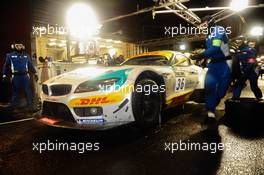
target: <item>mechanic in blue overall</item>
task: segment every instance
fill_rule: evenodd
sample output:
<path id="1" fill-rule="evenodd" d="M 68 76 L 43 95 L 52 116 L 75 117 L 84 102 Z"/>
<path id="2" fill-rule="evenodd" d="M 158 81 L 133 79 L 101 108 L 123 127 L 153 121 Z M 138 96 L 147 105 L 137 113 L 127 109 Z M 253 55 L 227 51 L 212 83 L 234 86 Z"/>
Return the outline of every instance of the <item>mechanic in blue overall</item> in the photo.
<path id="1" fill-rule="evenodd" d="M 257 100 L 261 101 L 263 96 L 261 91 L 259 87 L 258 86 L 258 80 L 257 65 L 256 56 L 257 58 L 257 52 L 255 48 L 248 46 L 246 42 L 246 38 L 242 36 L 240 36 L 236 41 L 238 45 L 237 55 L 238 57 L 240 66 L 241 76 L 234 84 L 233 94 L 233 98 L 231 99 L 238 101 L 240 97 L 242 89 L 246 86 L 245 85 L 246 81 L 249 80 L 251 89 L 257 99 Z"/>
<path id="2" fill-rule="evenodd" d="M 15 43 L 11 45 L 13 52 L 7 54 L 5 62 L 3 69 L 3 79 L 4 81 L 8 81 L 8 77 L 7 76 L 11 69 L 12 77 L 12 106 L 15 110 L 19 105 L 19 94 L 20 90 L 24 90 L 26 95 L 28 108 L 32 110 L 33 99 L 33 95 L 30 82 L 29 71 L 34 74 L 34 77 L 36 81 L 38 81 L 38 77 L 36 73 L 36 71 L 30 59 L 30 56 L 23 50 L 25 50 L 25 46 L 23 44 L 19 43 Z"/>
<path id="3" fill-rule="evenodd" d="M 214 19 L 210 16 L 205 16 L 202 21 L 200 28 L 208 31 L 207 35 L 206 44 L 206 50 L 202 53 L 190 56 L 194 60 L 199 60 L 207 57 L 210 61 L 207 66 L 208 70 L 205 79 L 205 100 L 207 112 L 207 117 L 205 121 L 208 124 L 216 122 L 216 118 L 215 114 L 216 108 L 220 102 L 223 97 L 225 96 L 229 86 L 231 76 L 231 72 L 230 67 L 228 63 L 231 58 L 229 48 L 229 40 L 224 27 L 216 25 Z"/>

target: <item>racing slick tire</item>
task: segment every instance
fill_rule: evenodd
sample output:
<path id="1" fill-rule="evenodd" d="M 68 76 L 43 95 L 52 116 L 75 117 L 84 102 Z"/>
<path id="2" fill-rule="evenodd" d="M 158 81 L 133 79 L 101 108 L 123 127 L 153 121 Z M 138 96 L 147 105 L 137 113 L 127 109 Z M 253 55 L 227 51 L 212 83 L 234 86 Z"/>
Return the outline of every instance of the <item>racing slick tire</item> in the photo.
<path id="1" fill-rule="evenodd" d="M 162 103 L 161 95 L 159 91 L 159 90 L 154 92 L 152 89 L 154 86 L 158 87 L 157 83 L 151 79 L 145 78 L 138 80 L 135 84 L 135 89 L 133 93 L 132 94 L 132 108 L 136 123 L 136 127 L 140 129 L 147 129 L 155 127 L 159 122 L 161 113 Z M 150 91 L 146 93 L 144 89 L 147 89 L 151 89 Z M 141 90 L 138 90 L 140 86 Z"/>
<path id="2" fill-rule="evenodd" d="M 232 128 L 237 129 L 235 128 L 240 128 L 254 130 L 258 130 L 262 128 L 263 130 L 263 126 L 264 116 L 263 118 L 264 110 L 264 103 L 263 101 L 259 101 L 253 98 L 240 98 L 240 100 L 234 100 L 230 99 L 225 102 L 225 116 L 227 124 Z"/>

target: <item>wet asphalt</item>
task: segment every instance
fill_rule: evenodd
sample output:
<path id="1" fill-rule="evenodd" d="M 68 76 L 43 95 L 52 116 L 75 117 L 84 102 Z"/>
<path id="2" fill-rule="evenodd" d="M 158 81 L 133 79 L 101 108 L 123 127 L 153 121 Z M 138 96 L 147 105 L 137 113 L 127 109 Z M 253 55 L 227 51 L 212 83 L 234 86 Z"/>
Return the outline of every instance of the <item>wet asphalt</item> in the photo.
<path id="1" fill-rule="evenodd" d="M 0 174 L 6 175 L 55 174 L 65 174 L 118 175 L 164 175 L 176 174 L 183 175 L 210 175 L 214 174 L 221 175 L 264 175 L 264 133 L 262 128 L 255 129 L 254 123 L 242 123 L 248 126 L 246 130 L 239 127 L 235 127 L 229 125 L 224 116 L 224 111 L 220 109 L 223 104 L 221 104 L 217 112 L 218 124 L 219 122 L 218 131 L 213 130 L 209 130 L 202 124 L 206 115 L 204 108 L 204 104 L 195 104 L 191 103 L 184 106 L 165 111 L 162 115 L 163 119 L 161 125 L 149 131 L 139 131 L 130 125 L 106 131 L 85 131 L 64 129 L 60 129 L 44 126 L 32 120 L 12 124 L 0 125 Z M 35 143 L 48 143 L 46 142 L 75 144 L 84 143 L 98 144 L 99 150 L 89 150 L 85 152 L 59 150 L 55 151 L 38 151 L 33 149 Z M 0 122 L 3 122 L 32 117 L 23 112 L 15 115 L 2 111 L 0 113 L 1 118 Z M 190 144 L 194 143 L 202 145 L 209 145 L 210 148 L 201 150 L 187 149 L 179 150 L 180 143 Z M 247 88 L 243 96 L 253 96 Z M 224 145 L 223 149 L 215 149 L 214 145 Z"/>

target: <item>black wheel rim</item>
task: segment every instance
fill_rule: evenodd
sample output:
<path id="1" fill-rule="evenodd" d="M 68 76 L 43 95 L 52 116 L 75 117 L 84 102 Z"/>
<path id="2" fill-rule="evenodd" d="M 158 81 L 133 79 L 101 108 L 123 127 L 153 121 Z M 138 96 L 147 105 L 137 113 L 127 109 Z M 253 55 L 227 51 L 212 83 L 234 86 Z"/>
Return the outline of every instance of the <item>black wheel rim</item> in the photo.
<path id="1" fill-rule="evenodd" d="M 137 105 L 140 107 L 141 111 L 140 113 L 142 118 L 146 121 L 151 121 L 156 118 L 154 116 L 158 115 L 158 114 L 160 110 L 160 97 L 159 93 L 150 93 L 149 95 L 144 93 L 141 94 L 140 103 Z"/>

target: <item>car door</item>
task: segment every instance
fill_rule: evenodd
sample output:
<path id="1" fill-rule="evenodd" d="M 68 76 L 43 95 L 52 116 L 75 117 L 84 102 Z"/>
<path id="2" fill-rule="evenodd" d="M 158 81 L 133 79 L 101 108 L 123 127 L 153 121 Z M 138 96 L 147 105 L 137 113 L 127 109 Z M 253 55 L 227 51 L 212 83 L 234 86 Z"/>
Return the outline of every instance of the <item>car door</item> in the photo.
<path id="1" fill-rule="evenodd" d="M 173 66 L 172 66 L 175 72 L 176 78 L 175 87 L 175 91 L 184 92 L 190 91 L 195 89 L 197 85 L 198 81 L 198 71 L 195 69 L 194 68 L 189 59 L 184 55 L 179 53 L 175 55 L 175 60 L 177 60 Z"/>
<path id="2" fill-rule="evenodd" d="M 174 96 L 175 94 L 176 93 L 184 93 L 186 91 L 185 87 L 187 73 L 184 70 L 181 65 L 182 60 L 179 59 L 181 58 L 177 56 L 177 54 L 176 53 L 171 61 L 171 67 L 174 73 L 174 77 L 173 78 L 171 88 L 173 89 L 171 90 L 173 94 L 171 95 Z"/>

